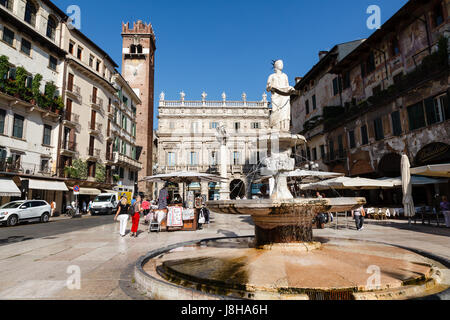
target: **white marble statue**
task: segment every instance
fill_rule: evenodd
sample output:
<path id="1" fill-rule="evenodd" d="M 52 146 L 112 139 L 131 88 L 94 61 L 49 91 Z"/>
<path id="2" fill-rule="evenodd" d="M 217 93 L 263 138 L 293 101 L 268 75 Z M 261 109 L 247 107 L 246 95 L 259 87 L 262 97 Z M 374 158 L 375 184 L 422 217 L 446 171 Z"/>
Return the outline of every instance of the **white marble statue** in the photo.
<path id="1" fill-rule="evenodd" d="M 182 102 L 183 100 L 184 102 L 186 95 L 184 91 L 181 91 L 180 94 L 180 98 Z"/>
<path id="2" fill-rule="evenodd" d="M 165 99 L 165 93 L 163 92 L 161 92 L 160 97 L 160 101 L 164 101 Z"/>
<path id="3" fill-rule="evenodd" d="M 208 96 L 206 92 L 203 92 L 202 95 L 202 101 L 206 101 L 207 96 Z"/>
<path id="4" fill-rule="evenodd" d="M 270 128 L 285 132 L 289 132 L 290 130 L 291 108 L 290 101 L 290 96 L 299 93 L 295 89 L 289 85 L 288 76 L 283 72 L 284 65 L 282 60 L 277 60 L 274 64 L 275 73 L 269 76 L 267 87 L 267 91 L 272 93 L 272 113 L 270 119 Z"/>
<path id="5" fill-rule="evenodd" d="M 227 98 L 227 96 L 225 92 L 223 92 L 222 95 L 222 100 L 225 102 Z"/>

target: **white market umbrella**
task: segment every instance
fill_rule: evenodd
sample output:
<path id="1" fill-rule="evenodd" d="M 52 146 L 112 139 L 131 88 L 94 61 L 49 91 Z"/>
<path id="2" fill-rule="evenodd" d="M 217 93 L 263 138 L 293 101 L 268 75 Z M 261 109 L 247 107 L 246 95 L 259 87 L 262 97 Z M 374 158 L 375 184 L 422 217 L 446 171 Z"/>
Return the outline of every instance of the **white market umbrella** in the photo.
<path id="1" fill-rule="evenodd" d="M 186 201 L 185 194 L 185 184 L 189 184 L 195 182 L 200 182 L 204 181 L 209 182 L 224 182 L 228 180 L 220 176 L 211 174 L 203 173 L 188 171 L 180 171 L 167 174 L 163 174 L 145 177 L 142 181 L 155 182 L 166 182 L 179 183 L 183 183 L 183 195 L 184 201 Z"/>
<path id="2" fill-rule="evenodd" d="M 337 178 L 314 183 L 306 184 L 299 187 L 303 190 L 318 190 L 341 189 L 348 189 L 359 190 L 368 189 L 393 188 L 394 186 L 392 182 L 363 178 L 358 178 L 341 177 Z"/>
<path id="3" fill-rule="evenodd" d="M 411 175 L 410 168 L 410 162 L 408 156 L 402 155 L 401 163 L 402 181 L 403 198 L 404 212 L 405 216 L 409 218 L 409 224 L 411 224 L 411 218 L 415 215 L 414 200 L 413 202 L 412 191 Z"/>
<path id="4" fill-rule="evenodd" d="M 450 178 L 450 163 L 446 163 L 448 164 L 444 164 L 430 165 L 411 169 L 411 174 L 426 176 L 435 177 L 445 177 Z"/>
<path id="5" fill-rule="evenodd" d="M 188 183 L 205 181 L 210 182 L 220 182 L 228 180 L 216 175 L 196 172 L 186 171 L 179 171 L 167 174 L 163 174 L 145 177 L 142 181 L 154 182 L 158 182 L 163 181 L 177 183 Z"/>
<path id="6" fill-rule="evenodd" d="M 446 179 L 435 179 L 422 176 L 413 176 L 415 175 L 411 176 L 411 184 L 414 186 L 428 185 L 437 184 L 447 183 L 449 181 Z M 392 178 L 384 177 L 384 178 L 377 179 L 383 181 L 388 181 L 393 183 L 395 187 L 400 187 L 403 185 L 402 181 L 402 177 Z"/>
<path id="7" fill-rule="evenodd" d="M 323 180 L 328 179 L 344 176 L 344 174 L 331 172 L 312 171 L 308 170 L 301 170 L 299 169 L 294 171 L 283 173 L 280 175 L 282 176 L 290 178 L 314 178 L 319 180 Z M 259 183 L 268 180 L 272 178 L 272 176 L 265 176 L 255 181 L 257 183 Z"/>

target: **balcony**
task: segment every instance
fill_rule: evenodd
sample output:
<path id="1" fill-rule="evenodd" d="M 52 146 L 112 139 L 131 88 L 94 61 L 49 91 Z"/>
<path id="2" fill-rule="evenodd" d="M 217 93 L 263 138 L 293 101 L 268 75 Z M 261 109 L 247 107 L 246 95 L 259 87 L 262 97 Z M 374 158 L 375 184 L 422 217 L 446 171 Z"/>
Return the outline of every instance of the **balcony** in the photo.
<path id="1" fill-rule="evenodd" d="M 230 169 L 231 174 L 240 173 L 244 172 L 244 165 L 232 165 L 231 164 Z"/>
<path id="2" fill-rule="evenodd" d="M 127 167 L 134 169 L 141 170 L 143 167 L 141 163 L 127 156 L 123 155 L 118 152 L 114 152 L 114 163 Z"/>
<path id="3" fill-rule="evenodd" d="M 68 156 L 70 157 L 75 155 L 76 153 L 77 155 L 77 145 L 75 142 L 71 141 L 62 141 L 61 146 L 61 155 Z"/>
<path id="4" fill-rule="evenodd" d="M 68 89 L 66 91 L 67 96 L 75 100 L 79 103 L 81 104 L 82 102 L 81 90 L 79 86 L 73 85 L 72 90 Z"/>
<path id="5" fill-rule="evenodd" d="M 341 162 L 345 162 L 347 159 L 347 150 L 340 150 L 337 152 L 331 153 L 327 153 L 323 156 L 322 160 L 324 164 L 331 164 Z"/>
<path id="6" fill-rule="evenodd" d="M 95 97 L 91 95 L 90 99 L 91 103 L 91 107 L 95 110 L 102 112 L 103 112 L 103 99 L 96 97 Z"/>
<path id="7" fill-rule="evenodd" d="M 88 146 L 87 150 L 88 160 L 91 160 L 95 161 L 99 160 L 101 155 L 101 151 L 100 149 L 96 149 L 90 148 Z"/>
<path id="8" fill-rule="evenodd" d="M 103 125 L 100 123 L 95 123 L 89 122 L 89 133 L 92 135 L 97 135 L 97 136 L 101 134 Z"/>
<path id="9" fill-rule="evenodd" d="M 51 168 L 47 164 L 47 166 L 42 167 L 38 164 L 32 163 L 28 163 L 21 161 L 13 161 L 5 159 L 0 159 L 0 172 L 17 173 L 29 175 L 41 176 L 50 177 L 52 174 Z"/>
<path id="10" fill-rule="evenodd" d="M 66 113 L 64 118 L 63 120 L 63 124 L 66 126 L 74 128 L 78 126 L 80 123 L 80 116 L 76 114 L 70 113 Z"/>
<path id="11" fill-rule="evenodd" d="M 107 150 L 106 154 L 106 158 L 105 159 L 106 163 L 110 165 L 114 164 L 115 160 L 114 155 L 114 153 L 110 152 Z"/>

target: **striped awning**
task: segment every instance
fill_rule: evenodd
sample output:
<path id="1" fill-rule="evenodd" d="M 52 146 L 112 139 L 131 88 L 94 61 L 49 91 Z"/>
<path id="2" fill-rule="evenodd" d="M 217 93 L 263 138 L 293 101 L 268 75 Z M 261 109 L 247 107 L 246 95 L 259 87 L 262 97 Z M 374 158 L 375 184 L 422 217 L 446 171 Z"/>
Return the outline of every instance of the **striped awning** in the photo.
<path id="1" fill-rule="evenodd" d="M 8 179 L 0 178 L 0 196 L 20 197 L 21 196 L 21 192 L 12 179 Z"/>

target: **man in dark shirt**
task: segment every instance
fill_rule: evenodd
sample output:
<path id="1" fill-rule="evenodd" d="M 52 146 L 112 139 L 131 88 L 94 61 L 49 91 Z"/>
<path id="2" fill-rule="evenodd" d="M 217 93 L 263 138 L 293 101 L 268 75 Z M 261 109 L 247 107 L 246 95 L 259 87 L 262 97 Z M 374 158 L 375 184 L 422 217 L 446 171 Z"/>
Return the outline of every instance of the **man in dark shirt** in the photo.
<path id="1" fill-rule="evenodd" d="M 167 190 L 168 184 L 167 182 L 162 189 L 160 191 L 158 201 L 158 209 L 161 210 L 165 209 L 167 208 L 169 195 Z"/>

